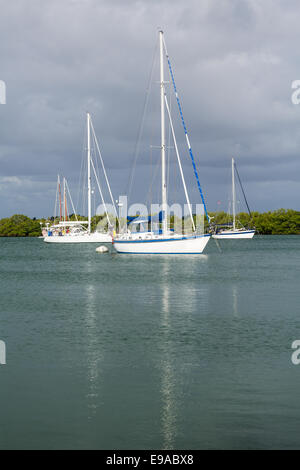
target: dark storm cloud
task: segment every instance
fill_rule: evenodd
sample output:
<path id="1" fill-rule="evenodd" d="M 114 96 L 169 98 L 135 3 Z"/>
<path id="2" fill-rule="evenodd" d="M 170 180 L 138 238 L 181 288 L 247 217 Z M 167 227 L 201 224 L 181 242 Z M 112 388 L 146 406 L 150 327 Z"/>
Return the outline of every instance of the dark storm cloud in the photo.
<path id="1" fill-rule="evenodd" d="M 115 196 L 126 191 L 147 87 L 158 27 L 164 27 L 168 49 L 175 69 L 176 79 L 209 207 L 214 211 L 217 200 L 227 201 L 230 158 L 235 155 L 253 207 L 262 210 L 285 206 L 297 208 L 299 191 L 300 107 L 291 104 L 291 82 L 300 77 L 300 66 L 297 57 L 299 5 L 297 1 L 241 0 L 171 1 L 15 0 L 11 2 L 0 1 L 0 78 L 7 84 L 7 105 L 0 105 L 0 216 L 22 211 L 37 216 L 51 214 L 54 203 L 56 175 L 58 171 L 68 176 L 74 188 L 79 176 L 84 140 L 85 110 L 91 112 Z M 158 103 L 148 107 L 150 119 L 146 120 L 141 149 L 145 151 L 138 160 L 133 191 L 135 200 L 145 197 L 143 176 L 151 171 L 148 160 L 150 143 L 158 143 L 159 135 L 152 137 Z M 188 156 L 183 155 L 185 175 L 193 187 L 191 191 L 194 202 L 198 197 Z M 156 75 L 152 87 L 156 87 Z"/>

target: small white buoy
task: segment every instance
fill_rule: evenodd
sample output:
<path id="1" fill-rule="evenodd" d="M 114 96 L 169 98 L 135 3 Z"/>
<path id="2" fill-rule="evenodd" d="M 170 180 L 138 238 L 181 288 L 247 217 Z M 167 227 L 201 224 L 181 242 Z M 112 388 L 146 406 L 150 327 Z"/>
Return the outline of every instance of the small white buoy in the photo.
<path id="1" fill-rule="evenodd" d="M 101 253 L 108 253 L 109 251 L 109 249 L 105 246 L 101 246 L 96 248 L 96 252 Z"/>

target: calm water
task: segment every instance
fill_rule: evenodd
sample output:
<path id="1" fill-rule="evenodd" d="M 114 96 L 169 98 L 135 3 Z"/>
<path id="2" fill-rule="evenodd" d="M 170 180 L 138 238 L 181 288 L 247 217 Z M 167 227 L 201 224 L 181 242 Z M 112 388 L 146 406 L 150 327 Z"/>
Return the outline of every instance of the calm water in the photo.
<path id="1" fill-rule="evenodd" d="M 300 367 L 291 364 L 291 343 L 300 337 L 299 281 L 300 277 L 300 237 L 258 237 L 251 241 L 222 241 L 220 253 L 213 239 L 209 243 L 206 256 L 154 257 L 95 254 L 95 245 L 65 246 L 45 245 L 41 239 L 0 239 L 0 289 L 1 295 L 0 338 L 7 343 L 7 366 L 0 366 L 0 449 L 14 448 L 185 449 L 220 448 L 246 449 L 259 448 L 300 448 Z"/>

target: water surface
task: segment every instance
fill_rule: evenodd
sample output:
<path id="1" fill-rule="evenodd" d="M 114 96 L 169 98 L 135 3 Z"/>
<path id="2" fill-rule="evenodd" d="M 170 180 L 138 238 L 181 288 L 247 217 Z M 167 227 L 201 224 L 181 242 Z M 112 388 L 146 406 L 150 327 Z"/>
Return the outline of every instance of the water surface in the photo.
<path id="1" fill-rule="evenodd" d="M 291 363 L 291 343 L 300 336 L 299 286 L 300 270 L 300 236 L 283 237 L 257 237 L 253 240 L 221 241 L 218 247 L 212 239 L 204 256 L 156 256 L 96 255 L 94 245 L 48 245 L 39 239 L 0 239 L 0 339 L 7 343 L 7 366 L 0 366 L 0 449 L 47 449 L 203 449 L 300 448 L 300 408 L 299 404 L 300 368 Z"/>

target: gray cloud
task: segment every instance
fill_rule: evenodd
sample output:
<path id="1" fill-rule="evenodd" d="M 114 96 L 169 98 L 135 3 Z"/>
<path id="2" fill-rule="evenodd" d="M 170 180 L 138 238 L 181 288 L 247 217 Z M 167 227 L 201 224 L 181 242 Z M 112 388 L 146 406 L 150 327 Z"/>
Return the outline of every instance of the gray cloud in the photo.
<path id="1" fill-rule="evenodd" d="M 291 103 L 291 82 L 300 77 L 297 47 L 299 37 L 298 26 L 300 7 L 298 1 L 244 0 L 199 0 L 129 1 L 71 0 L 15 0 L 11 2 L 0 1 L 0 78 L 7 84 L 7 105 L 0 105 L 0 217 L 20 212 L 38 216 L 52 214 L 54 202 L 56 178 L 58 171 L 66 175 L 74 192 L 79 177 L 84 139 L 85 111 L 91 111 L 115 197 L 127 190 L 157 34 L 158 26 L 165 30 L 168 49 L 175 71 L 176 79 L 209 208 L 215 210 L 219 199 L 226 205 L 229 188 L 228 174 L 231 156 L 235 154 L 252 208 L 262 210 L 284 207 L 299 209 L 299 191 L 300 107 Z M 155 76 L 152 86 L 154 101 L 150 103 L 141 144 L 141 155 L 137 162 L 132 197 L 142 201 L 147 195 L 151 172 L 149 145 L 159 143 L 157 88 Z M 199 201 L 191 165 L 185 152 L 182 157 L 193 202 Z M 184 150 L 184 137 L 177 121 L 179 145 Z M 153 149 L 152 158 L 155 162 L 158 156 Z"/>

